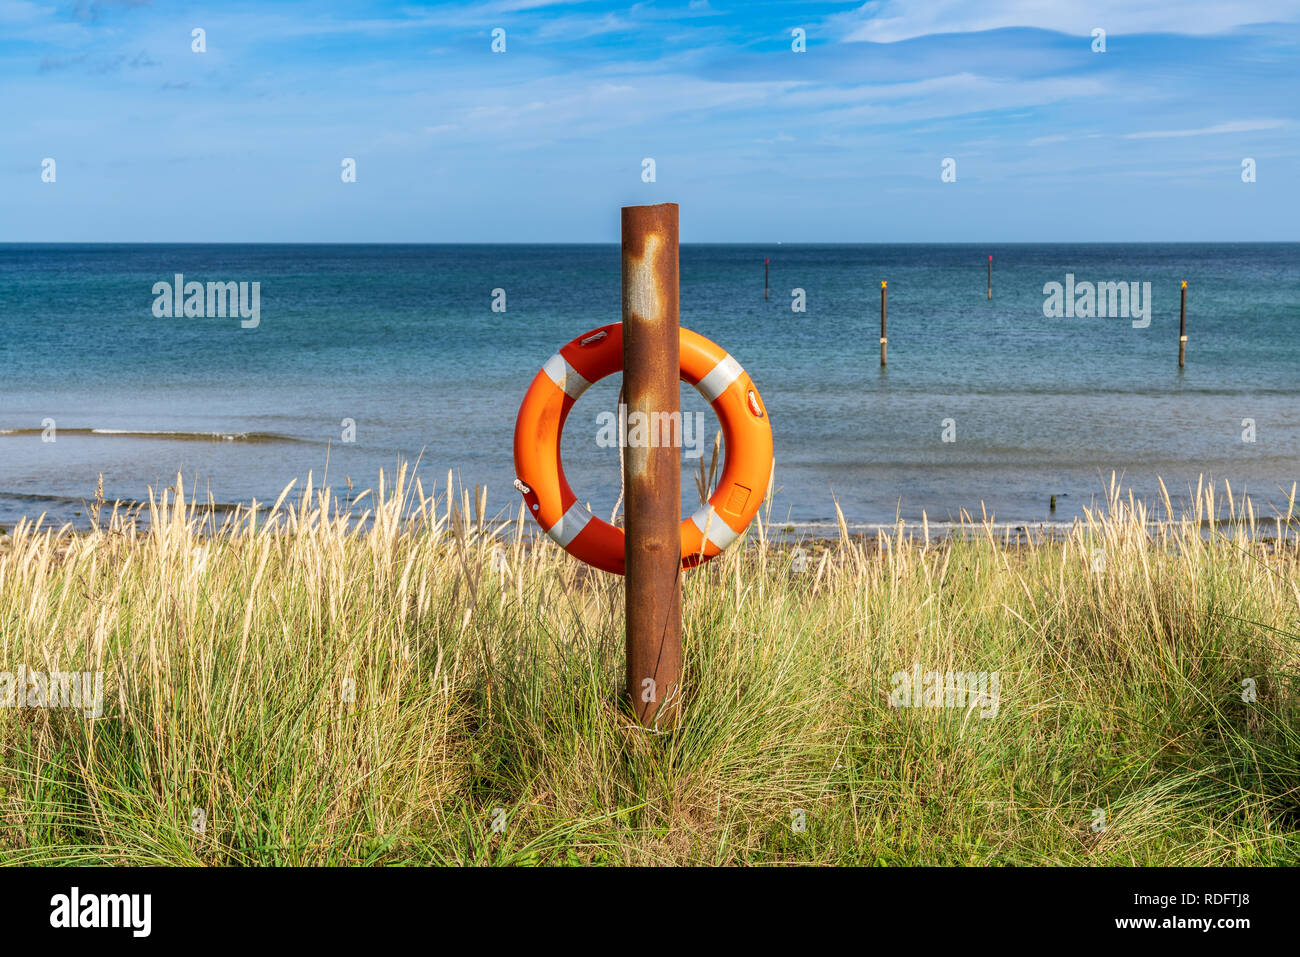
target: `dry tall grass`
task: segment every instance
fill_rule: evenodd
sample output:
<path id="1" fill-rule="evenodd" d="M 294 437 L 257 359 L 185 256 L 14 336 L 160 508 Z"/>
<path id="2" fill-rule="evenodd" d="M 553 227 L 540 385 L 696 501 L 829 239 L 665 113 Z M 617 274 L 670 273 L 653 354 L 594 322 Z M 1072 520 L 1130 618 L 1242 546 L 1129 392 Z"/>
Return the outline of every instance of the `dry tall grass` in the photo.
<path id="1" fill-rule="evenodd" d="M 72 709 L 0 707 L 0 860 L 12 863 L 339 864 L 399 863 L 1300 863 L 1300 733 L 1296 695 L 1300 549 L 1295 522 L 1258 523 L 1248 504 L 1198 489 L 1194 511 L 1176 519 L 1167 498 L 1157 520 L 1112 485 L 1108 504 L 1054 542 L 1031 537 L 1010 548 L 990 524 L 972 523 L 964 536 L 930 542 L 927 528 L 900 525 L 877 544 L 851 538 L 805 545 L 798 562 L 759 519 L 741 544 L 684 579 L 686 666 L 683 719 L 672 734 L 637 729 L 620 703 L 622 580 L 585 570 L 552 545 L 527 537 L 523 520 L 491 522 L 481 492 L 424 490 L 401 475 L 376 490 L 362 525 L 309 485 L 292 504 L 224 519 L 186 499 L 179 481 L 138 517 L 116 508 L 88 535 L 25 524 L 0 541 L 0 670 L 103 671 L 106 713 L 95 721 Z M 918 664 L 925 670 L 999 673 L 996 717 L 975 708 L 891 707 L 891 677 Z"/>

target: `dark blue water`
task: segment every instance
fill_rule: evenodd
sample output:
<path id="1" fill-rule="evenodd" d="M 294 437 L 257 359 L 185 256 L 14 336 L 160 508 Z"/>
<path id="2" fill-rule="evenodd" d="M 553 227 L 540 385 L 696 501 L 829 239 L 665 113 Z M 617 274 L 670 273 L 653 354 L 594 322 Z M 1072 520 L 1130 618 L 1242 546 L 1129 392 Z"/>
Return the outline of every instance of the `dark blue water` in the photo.
<path id="1" fill-rule="evenodd" d="M 1113 470 L 1150 500 L 1159 474 L 1175 494 L 1204 475 L 1247 492 L 1267 515 L 1300 476 L 1300 244 L 1109 244 L 1105 245 L 687 246 L 681 250 L 681 321 L 727 348 L 749 370 L 771 413 L 777 456 L 774 514 L 800 523 L 829 520 L 836 498 L 851 522 L 988 513 L 1007 521 L 1067 519 L 1095 497 Z M 518 402 L 541 363 L 565 341 L 620 316 L 619 249 L 610 246 L 0 245 L 0 524 L 47 511 L 56 521 L 75 520 L 101 472 L 107 497 L 137 500 L 172 483 L 177 471 L 222 504 L 273 499 L 290 479 L 314 471 L 318 486 L 328 459 L 330 485 L 372 486 L 380 469 L 418 459 L 426 487 L 452 468 L 465 483 L 487 483 L 492 508 L 513 504 L 511 438 Z M 571 416 L 563 450 L 572 485 L 606 514 L 618 495 L 618 450 L 596 447 L 597 413 L 615 408 L 618 383 L 609 380 L 586 393 Z M 152 288 L 177 273 L 189 280 L 260 282 L 260 324 L 245 330 L 237 318 L 157 318 Z M 1044 283 L 1082 281 L 1151 283 L 1153 309 L 1146 329 L 1125 318 L 1045 318 Z M 1188 279 L 1188 366 L 1177 369 L 1179 282 Z M 879 283 L 888 279 L 889 366 L 879 368 Z M 684 410 L 712 414 L 693 390 L 683 389 Z M 763 257 L 771 257 L 771 299 L 762 298 Z M 986 299 L 986 256 L 994 255 L 994 299 Z M 805 290 L 807 312 L 790 309 L 795 288 Z M 342 443 L 344 419 L 355 421 L 356 442 Z M 497 288 L 506 290 L 506 312 L 491 310 Z M 1252 419 L 1255 442 L 1242 439 Z"/>

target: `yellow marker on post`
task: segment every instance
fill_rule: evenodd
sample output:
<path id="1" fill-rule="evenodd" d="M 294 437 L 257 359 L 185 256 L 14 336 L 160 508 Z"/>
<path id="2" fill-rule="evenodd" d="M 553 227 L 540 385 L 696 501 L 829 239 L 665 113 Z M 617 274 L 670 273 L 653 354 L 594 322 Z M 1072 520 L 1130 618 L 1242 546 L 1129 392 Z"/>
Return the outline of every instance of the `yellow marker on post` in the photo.
<path id="1" fill-rule="evenodd" d="M 1186 331 L 1186 311 L 1187 289 L 1187 281 L 1183 280 L 1181 284 L 1180 327 L 1179 352 L 1178 365 L 1180 369 L 1184 367 L 1185 363 L 1185 355 L 1187 338 Z"/>
<path id="2" fill-rule="evenodd" d="M 881 280 L 881 317 L 880 340 L 880 363 L 883 368 L 886 364 L 887 343 L 886 328 L 886 309 L 887 281 Z"/>

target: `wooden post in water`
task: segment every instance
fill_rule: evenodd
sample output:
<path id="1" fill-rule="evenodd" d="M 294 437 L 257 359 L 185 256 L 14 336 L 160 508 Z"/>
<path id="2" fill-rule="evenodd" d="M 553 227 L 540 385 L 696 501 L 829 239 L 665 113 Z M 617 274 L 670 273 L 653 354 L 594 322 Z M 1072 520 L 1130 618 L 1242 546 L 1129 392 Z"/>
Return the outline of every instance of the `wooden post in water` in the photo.
<path id="1" fill-rule="evenodd" d="M 987 299 L 991 300 L 992 296 L 991 285 L 991 280 L 992 264 L 993 258 L 991 254 L 988 256 L 987 273 Z"/>
<path id="2" fill-rule="evenodd" d="M 880 337 L 880 363 L 883 368 L 886 364 L 887 356 L 886 312 L 887 300 L 887 281 L 881 280 L 881 314 Z"/>
<path id="3" fill-rule="evenodd" d="M 765 257 L 764 264 L 765 267 L 764 272 L 765 276 L 764 281 L 764 294 L 765 302 L 769 297 L 769 265 L 770 259 Z"/>
<path id="4" fill-rule="evenodd" d="M 1181 284 L 1180 321 L 1179 355 L 1178 362 L 1179 368 L 1183 368 L 1185 364 L 1185 355 L 1187 338 L 1186 329 L 1186 313 L 1187 283 L 1184 279 Z"/>
<path id="5" fill-rule="evenodd" d="M 671 725 L 678 708 L 681 667 L 680 448 L 647 440 L 644 447 L 627 447 L 624 462 L 625 513 L 625 556 L 626 689 L 638 721 L 651 728 Z M 680 417 L 679 264 L 678 205 L 668 204 L 622 207 L 622 280 L 623 378 L 628 416 L 644 415 L 651 436 L 666 415 L 669 422 Z"/>

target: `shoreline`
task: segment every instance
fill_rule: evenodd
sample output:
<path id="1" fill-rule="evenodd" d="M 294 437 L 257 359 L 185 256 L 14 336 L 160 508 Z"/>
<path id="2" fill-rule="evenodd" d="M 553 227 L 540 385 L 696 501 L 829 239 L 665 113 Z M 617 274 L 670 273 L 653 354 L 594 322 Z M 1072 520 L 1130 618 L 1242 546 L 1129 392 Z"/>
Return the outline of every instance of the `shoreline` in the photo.
<path id="1" fill-rule="evenodd" d="M 436 480 L 425 493 L 423 483 L 413 480 L 409 464 L 390 472 L 381 470 L 375 485 L 356 489 L 349 478 L 345 497 L 334 493 L 335 485 L 314 486 L 310 471 L 303 482 L 296 478 L 283 487 L 274 501 L 254 498 L 248 502 L 217 502 L 209 492 L 201 499 L 191 488 L 187 496 L 183 474 L 146 500 L 104 498 L 101 484 L 91 498 L 0 491 L 0 500 L 30 500 L 36 507 L 56 505 L 0 521 L 0 538 L 12 537 L 20 527 L 63 536 L 89 536 L 96 528 L 147 533 L 155 514 L 170 523 L 178 506 L 185 510 L 185 521 L 201 534 L 216 537 L 230 527 L 262 526 L 285 513 L 310 508 L 351 530 L 374 525 L 377 503 L 389 521 L 395 518 L 405 531 L 436 523 L 439 514 L 469 516 L 478 533 L 526 543 L 546 536 L 516 499 L 492 512 L 487 506 L 487 485 L 458 483 L 450 469 L 440 494 Z M 1075 529 L 1108 514 L 1124 512 L 1150 533 L 1167 527 L 1198 527 L 1204 536 L 1229 528 L 1253 540 L 1286 540 L 1300 533 L 1300 482 L 1282 494 L 1281 507 L 1268 503 L 1264 512 L 1256 508 L 1252 494 L 1233 494 L 1231 483 L 1200 480 L 1186 499 L 1172 497 L 1158 476 L 1159 496 L 1139 496 L 1113 473 L 1110 480 L 1086 505 L 1064 506 L 1062 516 L 1001 519 L 982 502 L 979 513 L 961 507 L 942 518 L 931 518 L 923 508 L 919 517 L 896 516 L 890 521 L 849 520 L 832 494 L 833 517 L 799 521 L 774 518 L 773 491 L 745 534 L 782 544 L 844 540 L 886 542 L 905 539 L 924 541 L 981 537 L 1001 539 L 1004 543 L 1063 540 Z M 624 516 L 620 513 L 613 523 L 621 526 Z"/>
<path id="2" fill-rule="evenodd" d="M 742 535 L 755 542 L 763 541 L 781 548 L 826 548 L 848 542 L 886 550 L 900 541 L 910 546 L 986 539 L 1010 547 L 1064 542 L 1074 530 L 1092 524 L 1087 516 L 1077 516 L 1068 520 L 1026 521 L 986 519 L 927 521 L 901 519 L 892 523 L 866 522 L 767 522 L 758 517 Z M 1242 515 L 1198 519 L 1161 517 L 1143 520 L 1140 524 L 1150 536 L 1172 528 L 1198 528 L 1205 540 L 1230 530 L 1244 535 L 1248 540 L 1267 545 L 1300 541 L 1300 514 L 1293 513 L 1289 521 L 1280 515 L 1249 518 Z M 120 503 L 119 517 L 136 511 L 125 527 L 110 528 L 105 520 L 97 530 L 90 521 L 56 524 L 35 517 L 0 523 L 0 544 L 12 539 L 21 526 L 29 534 L 54 534 L 55 540 L 84 539 L 99 533 L 118 535 L 132 534 L 142 539 L 149 535 L 148 503 Z M 197 507 L 189 521 L 200 523 L 195 536 L 204 540 L 220 539 L 233 521 L 234 527 L 246 526 L 250 508 L 236 503 Z M 543 530 L 532 521 L 490 518 L 477 524 L 477 534 L 485 539 L 526 546 L 549 541 Z M 374 514 L 367 510 L 348 519 L 349 531 L 363 525 L 366 532 L 373 531 Z M 420 534 L 431 531 L 409 515 L 401 532 L 405 534 Z M 273 518 L 272 508 L 259 505 L 257 523 L 260 527 Z M 104 513 L 112 514 L 114 503 L 104 503 Z M 1094 515 L 1104 515 L 1103 509 L 1094 509 Z M 284 508 L 273 516 L 278 522 Z M 448 535 L 446 528 L 434 532 Z"/>

